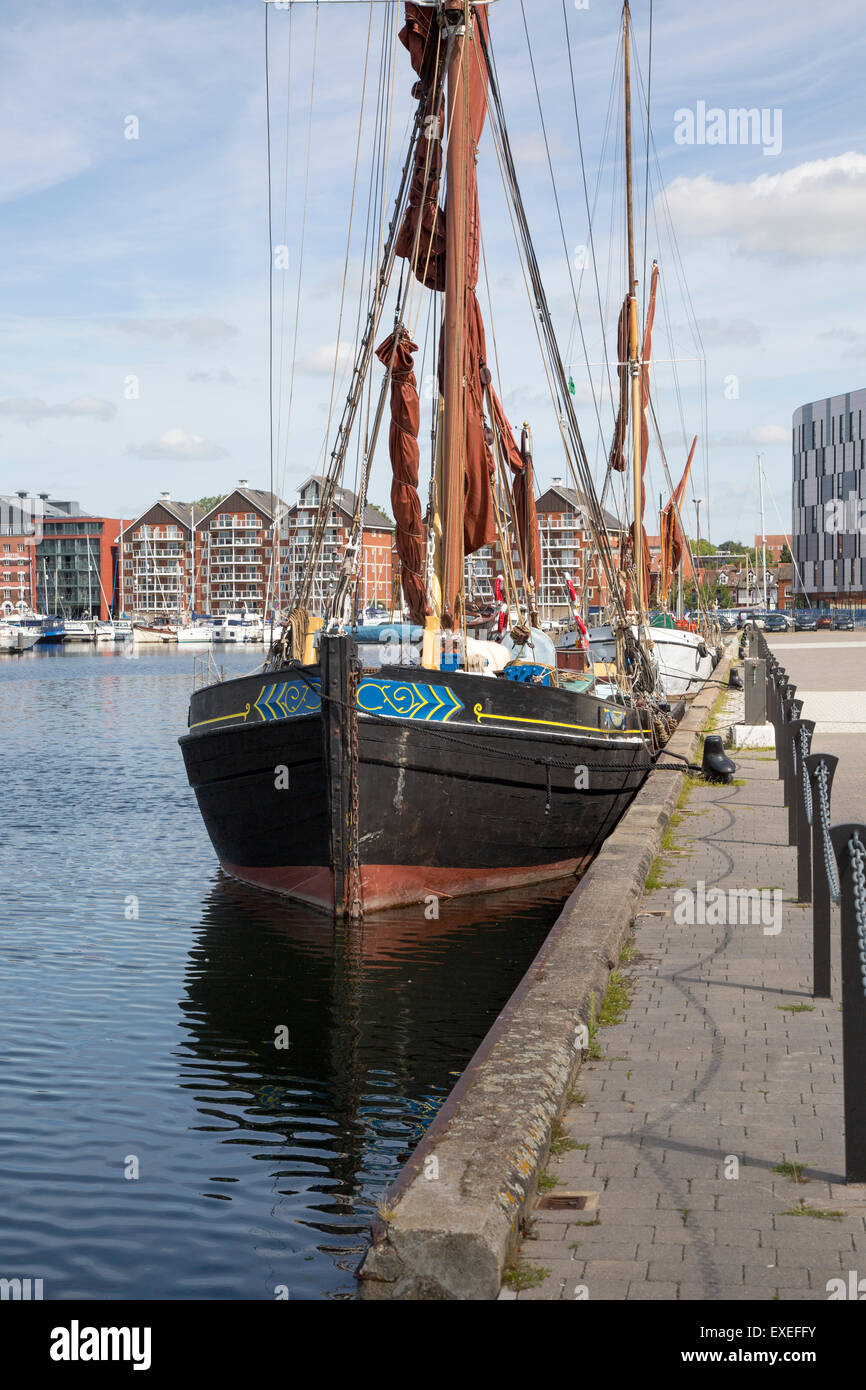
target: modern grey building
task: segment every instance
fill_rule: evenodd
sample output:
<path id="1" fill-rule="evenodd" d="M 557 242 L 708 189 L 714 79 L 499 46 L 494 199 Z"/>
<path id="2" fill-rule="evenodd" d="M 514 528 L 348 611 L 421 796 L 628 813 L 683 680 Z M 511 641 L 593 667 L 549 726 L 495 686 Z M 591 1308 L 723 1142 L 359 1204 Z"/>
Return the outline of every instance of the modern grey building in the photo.
<path id="1" fill-rule="evenodd" d="M 793 451 L 792 528 L 795 596 L 805 595 L 810 602 L 849 603 L 866 599 L 866 413 L 866 388 L 803 405 L 793 415 Z"/>

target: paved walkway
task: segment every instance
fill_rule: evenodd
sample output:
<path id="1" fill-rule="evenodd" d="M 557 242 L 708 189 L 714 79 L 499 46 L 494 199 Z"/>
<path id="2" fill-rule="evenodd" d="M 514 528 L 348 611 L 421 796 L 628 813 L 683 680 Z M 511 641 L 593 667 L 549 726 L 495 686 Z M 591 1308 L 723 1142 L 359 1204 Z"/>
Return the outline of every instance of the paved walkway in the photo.
<path id="1" fill-rule="evenodd" d="M 803 717 L 816 720 L 815 749 L 838 756 L 841 760 L 834 781 L 833 816 L 835 822 L 866 819 L 866 794 L 862 791 L 866 777 L 866 642 L 861 632 L 850 633 L 821 631 L 816 633 L 771 634 L 768 639 L 773 652 L 784 665 L 804 702 Z"/>
<path id="2" fill-rule="evenodd" d="M 501 1298 L 556 1299 L 827 1300 L 830 1279 L 866 1278 L 866 1189 L 844 1185 L 841 1077 L 841 1017 L 837 1002 L 811 999 L 811 911 L 796 904 L 795 852 L 786 845 L 786 817 L 774 758 L 759 751 L 738 754 L 738 786 L 694 786 L 658 876 L 667 883 L 646 893 L 635 936 L 637 955 L 624 969 L 635 980 L 632 1004 L 622 1022 L 598 1031 L 605 1060 L 585 1064 L 577 1083 L 583 1096 L 564 1116 L 565 1141 L 579 1145 L 551 1158 L 546 1172 L 558 1180 L 550 1196 L 572 1191 L 592 1194 L 585 1210 L 536 1210 L 518 1260 L 524 1276 L 543 1278 L 531 1288 L 504 1287 Z M 724 911 L 699 911 L 701 886 L 764 891 L 762 920 L 751 920 L 758 906 L 725 901 Z M 689 923 L 683 889 L 691 890 L 698 916 L 729 920 Z M 834 997 L 839 1000 L 838 927 L 834 919 Z M 775 1168 L 781 1164 L 802 1164 L 802 1183 Z M 781 890 L 775 922 L 773 888 Z M 733 695 L 727 721 L 737 717 Z"/>

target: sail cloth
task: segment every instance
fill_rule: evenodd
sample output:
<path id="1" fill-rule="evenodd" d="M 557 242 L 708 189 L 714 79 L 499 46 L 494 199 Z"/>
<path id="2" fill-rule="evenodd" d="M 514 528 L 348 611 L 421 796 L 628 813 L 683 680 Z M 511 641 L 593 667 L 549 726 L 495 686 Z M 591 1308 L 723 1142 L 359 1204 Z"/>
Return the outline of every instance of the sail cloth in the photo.
<path id="1" fill-rule="evenodd" d="M 401 565 L 402 589 L 412 622 L 423 626 L 428 611 L 423 574 L 425 543 L 421 508 L 418 492 L 420 450 L 418 440 L 420 421 L 420 405 L 414 368 L 414 355 L 418 349 L 401 324 L 376 350 L 379 360 L 391 370 L 390 423 L 389 448 L 392 470 L 391 500 L 396 526 L 396 545 Z"/>
<path id="2" fill-rule="evenodd" d="M 610 468 L 621 472 L 625 471 L 626 465 L 625 446 L 629 417 L 629 383 L 628 360 L 629 336 L 629 297 L 627 294 L 620 309 L 617 332 L 617 366 L 619 390 L 619 399 L 614 431 L 614 435 L 608 460 Z"/>
<path id="3" fill-rule="evenodd" d="M 524 428 L 521 435 L 521 457 L 524 465 L 523 470 L 515 475 L 512 489 L 520 544 L 520 550 L 527 587 L 534 583 L 537 597 L 541 582 L 541 555 L 540 538 L 534 493 L 534 480 L 532 456 L 529 448 L 528 431 Z"/>
<path id="4" fill-rule="evenodd" d="M 437 64 L 445 61 L 445 45 L 440 43 L 435 10 L 407 2 L 406 23 L 399 36 L 420 79 L 414 88 L 423 116 L 423 133 L 418 143 L 407 206 L 396 242 L 397 253 L 409 261 L 413 273 L 428 289 L 445 290 L 448 255 L 464 256 L 465 300 L 459 317 L 463 331 L 465 397 L 460 404 L 463 463 L 463 555 L 469 555 L 497 538 L 493 505 L 494 457 L 484 418 L 487 404 L 502 456 L 514 475 L 516 488 L 525 471 L 524 459 L 515 442 L 508 419 L 489 379 L 483 319 L 475 291 L 479 274 L 480 222 L 476 168 L 477 147 L 485 124 L 487 92 L 486 64 L 482 47 L 488 40 L 488 19 L 485 9 L 475 9 L 467 65 L 469 143 L 466 188 L 466 245 L 462 248 L 447 247 L 445 208 L 440 206 L 443 112 L 433 109 L 439 86 Z M 450 564 L 446 554 L 444 569 L 453 576 L 460 570 L 460 537 L 457 519 L 446 516 L 442 548 L 451 552 Z M 444 324 L 439 354 L 439 386 L 444 393 Z M 443 592 L 443 610 L 453 615 L 458 594 Z M 531 515 L 524 501 L 517 514 Z M 534 544 L 540 554 L 536 518 Z"/>
<path id="5" fill-rule="evenodd" d="M 662 604 L 667 605 L 673 574 L 678 569 L 685 547 L 685 539 L 680 520 L 683 500 L 697 443 L 697 436 L 694 436 L 682 477 L 671 498 L 662 512 L 660 543 L 661 547 L 660 570 L 660 597 Z"/>
<path id="6" fill-rule="evenodd" d="M 649 599 L 651 581 L 651 560 L 650 549 L 644 523 L 646 497 L 645 476 L 648 447 L 649 429 L 648 425 L 649 383 L 653 328 L 659 271 L 658 263 L 653 261 L 650 292 L 641 351 L 641 407 L 642 415 L 640 468 L 641 484 L 640 528 L 643 574 L 643 593 Z"/>
<path id="7" fill-rule="evenodd" d="M 645 473 L 648 450 L 649 375 L 651 358 L 652 338 L 658 279 L 658 265 L 653 261 L 650 293 L 641 352 L 640 377 L 641 421 L 641 454 L 639 464 L 641 484 L 640 494 L 641 498 L 638 522 L 640 528 L 641 552 L 640 562 L 643 569 L 643 593 L 648 599 L 651 585 L 651 556 L 649 543 L 644 524 L 646 494 L 645 483 Z M 623 533 L 620 551 L 620 568 L 625 571 L 631 563 L 637 564 L 634 555 L 634 527 Z M 631 606 L 630 586 L 626 583 L 626 605 Z M 610 462 L 611 467 L 620 467 L 613 462 L 614 451 L 612 447 Z M 619 429 L 622 412 L 622 406 L 617 418 L 617 431 Z M 625 361 L 620 345 L 620 362 Z M 625 426 L 621 437 L 625 439 Z M 614 448 L 618 441 L 615 435 Z M 620 328 L 623 321 L 620 315 Z"/>

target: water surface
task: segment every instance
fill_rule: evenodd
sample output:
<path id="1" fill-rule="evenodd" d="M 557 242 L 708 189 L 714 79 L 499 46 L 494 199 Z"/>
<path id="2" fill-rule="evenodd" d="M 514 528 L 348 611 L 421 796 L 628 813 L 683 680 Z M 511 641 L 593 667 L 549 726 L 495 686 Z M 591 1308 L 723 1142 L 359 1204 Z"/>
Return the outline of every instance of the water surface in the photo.
<path id="1" fill-rule="evenodd" d="M 38 647 L 21 656 L 0 657 L 0 721 L 4 783 L 0 937 L 0 1276 L 43 1278 L 45 1298 L 272 1299 L 279 1285 L 298 1299 L 351 1298 L 372 1212 L 537 951 L 563 898 L 558 888 L 445 903 L 436 922 L 417 907 L 371 918 L 360 933 L 230 880 L 219 870 L 185 775 L 177 739 L 184 731 L 194 658 L 186 651 L 144 646 L 133 660 L 116 648 Z M 229 675 L 247 672 L 261 659 L 255 650 L 229 651 L 217 657 Z"/>

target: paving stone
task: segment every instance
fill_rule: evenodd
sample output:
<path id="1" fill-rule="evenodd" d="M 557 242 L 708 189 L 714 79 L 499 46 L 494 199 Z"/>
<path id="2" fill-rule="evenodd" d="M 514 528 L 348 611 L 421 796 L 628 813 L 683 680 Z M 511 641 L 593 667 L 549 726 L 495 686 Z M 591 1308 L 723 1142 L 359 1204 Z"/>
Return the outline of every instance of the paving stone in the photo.
<path id="1" fill-rule="evenodd" d="M 673 922 L 674 888 L 660 888 L 646 895 L 645 907 L 668 912 L 664 917 L 637 911 L 637 956 L 627 969 L 637 986 L 625 1021 L 604 1031 L 605 1060 L 585 1067 L 577 1084 L 586 1094 L 586 1105 L 570 1107 L 565 1127 L 590 1149 L 570 1152 L 553 1170 L 574 1184 L 599 1190 L 598 1228 L 568 1222 L 565 1237 L 523 1242 L 523 1259 L 551 1266 L 554 1257 L 536 1260 L 533 1251 L 566 1247 L 558 1256 L 557 1274 L 519 1297 L 567 1299 L 582 1270 L 592 1300 L 810 1300 L 826 1298 L 826 1280 L 860 1264 L 866 1277 L 866 1185 L 849 1190 L 843 1182 L 842 1063 L 837 940 L 834 944 L 834 1001 L 811 999 L 811 910 L 796 901 L 796 855 L 787 844 L 787 820 L 775 763 L 737 754 L 741 787 L 698 786 L 690 794 L 683 821 L 674 829 L 667 873 L 685 887 L 781 890 L 782 931 L 768 936 L 761 921 L 679 926 Z M 846 1212 L 843 1223 L 782 1214 L 799 1201 Z M 799 1185 L 771 1169 L 783 1160 L 803 1162 L 812 1181 Z M 739 1177 L 724 1177 L 728 1154 L 740 1159 Z M 804 1005 L 810 1010 L 795 1014 L 781 1005 Z M 562 1260 L 573 1240 L 579 1248 Z M 737 709 L 735 692 L 726 698 Z"/>

